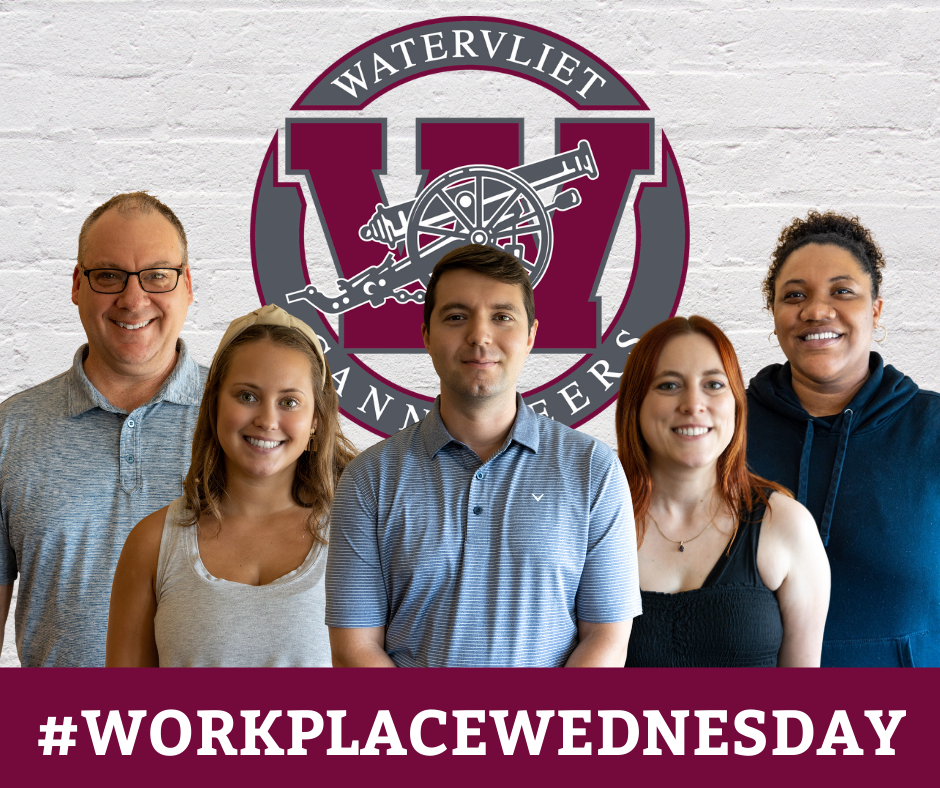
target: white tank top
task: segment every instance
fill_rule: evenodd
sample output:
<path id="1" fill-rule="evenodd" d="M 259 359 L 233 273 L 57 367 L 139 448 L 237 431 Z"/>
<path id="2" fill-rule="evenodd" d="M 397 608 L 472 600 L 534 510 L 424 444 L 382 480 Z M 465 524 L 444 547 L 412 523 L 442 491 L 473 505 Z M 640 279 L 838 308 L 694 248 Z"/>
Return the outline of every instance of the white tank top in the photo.
<path id="1" fill-rule="evenodd" d="M 267 585 L 253 586 L 216 578 L 207 571 L 199 555 L 196 526 L 185 526 L 178 524 L 186 512 L 184 498 L 179 498 L 169 506 L 162 533 L 156 580 L 157 609 L 154 623 L 160 667 L 236 666 L 240 667 L 331 666 L 328 630 L 325 624 L 325 597 L 324 578 L 328 547 L 315 542 L 301 566 Z"/>

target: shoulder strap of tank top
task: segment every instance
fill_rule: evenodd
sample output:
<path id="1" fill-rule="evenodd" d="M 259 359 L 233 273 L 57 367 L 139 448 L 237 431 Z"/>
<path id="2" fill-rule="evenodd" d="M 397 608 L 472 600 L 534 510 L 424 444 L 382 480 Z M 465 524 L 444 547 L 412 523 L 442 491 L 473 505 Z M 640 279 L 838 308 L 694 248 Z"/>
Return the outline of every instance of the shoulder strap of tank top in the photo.
<path id="1" fill-rule="evenodd" d="M 162 587 L 168 576 L 177 570 L 177 565 L 184 557 L 186 550 L 180 551 L 180 541 L 185 545 L 187 537 L 191 537 L 196 528 L 180 526 L 179 521 L 186 510 L 183 497 L 175 500 L 169 505 L 165 519 L 159 552 L 157 571 L 155 582 L 155 594 L 158 601 L 160 599 Z"/>
<path id="2" fill-rule="evenodd" d="M 757 565 L 757 554 L 761 525 L 766 509 L 764 503 L 758 502 L 740 517 L 737 532 L 731 545 L 730 552 L 726 549 L 701 587 L 727 585 L 742 585 L 764 587 Z M 771 491 L 764 491 L 769 495 Z"/>

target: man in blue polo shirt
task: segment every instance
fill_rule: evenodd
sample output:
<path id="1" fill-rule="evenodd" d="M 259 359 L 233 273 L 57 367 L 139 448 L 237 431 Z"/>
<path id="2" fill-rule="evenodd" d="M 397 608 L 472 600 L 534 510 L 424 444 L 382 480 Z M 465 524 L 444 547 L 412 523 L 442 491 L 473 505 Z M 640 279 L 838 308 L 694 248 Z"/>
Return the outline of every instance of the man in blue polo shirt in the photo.
<path id="1" fill-rule="evenodd" d="M 536 335 L 532 289 L 527 272 L 513 256 L 492 247 L 469 245 L 447 254 L 436 266 L 427 289 L 422 334 L 441 382 L 441 393 L 428 417 L 364 452 L 346 468 L 338 486 L 332 510 L 327 582 L 327 612 L 334 666 L 623 666 L 632 620 L 640 611 L 632 501 L 620 463 L 607 445 L 532 412 L 515 392 L 516 383 Z"/>
<path id="2" fill-rule="evenodd" d="M 110 592 L 115 566 L 127 535 L 136 522 L 179 496 L 181 475 L 189 468 L 191 440 L 207 371 L 190 356 L 179 335 L 193 298 L 185 231 L 173 211 L 146 192 L 116 195 L 91 213 L 80 230 L 72 293 L 88 342 L 76 352 L 71 369 L 0 404 L 0 646 L 15 579 L 19 578 L 15 615 L 17 651 L 23 666 L 103 666 Z"/>

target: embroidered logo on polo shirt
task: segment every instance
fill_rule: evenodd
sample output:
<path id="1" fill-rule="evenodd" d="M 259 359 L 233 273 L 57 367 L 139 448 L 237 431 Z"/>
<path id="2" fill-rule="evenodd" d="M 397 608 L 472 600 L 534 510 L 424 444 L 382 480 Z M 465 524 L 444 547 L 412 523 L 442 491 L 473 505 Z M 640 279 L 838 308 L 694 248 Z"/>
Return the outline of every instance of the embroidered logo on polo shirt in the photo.
<path id="1" fill-rule="evenodd" d="M 532 496 L 536 501 L 540 501 L 544 495 L 544 493 L 537 496 L 533 493 L 532 492 Z"/>

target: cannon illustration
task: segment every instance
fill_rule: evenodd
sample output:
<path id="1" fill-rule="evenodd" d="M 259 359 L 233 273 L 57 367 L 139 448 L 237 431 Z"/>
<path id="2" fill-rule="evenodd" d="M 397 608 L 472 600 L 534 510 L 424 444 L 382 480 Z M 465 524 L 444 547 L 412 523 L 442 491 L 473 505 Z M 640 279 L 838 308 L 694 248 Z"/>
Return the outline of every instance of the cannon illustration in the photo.
<path id="1" fill-rule="evenodd" d="M 565 211 L 580 205 L 580 193 L 574 188 L 556 192 L 551 203 L 545 204 L 537 192 L 585 176 L 593 180 L 599 175 L 589 142 L 582 139 L 576 149 L 509 170 L 489 165 L 471 165 L 452 169 L 432 181 L 414 200 L 392 205 L 377 204 L 371 219 L 359 229 L 360 238 L 385 244 L 391 251 L 381 264 L 367 268 L 349 279 L 336 279 L 337 295 L 328 295 L 312 284 L 286 295 L 288 303 L 304 300 L 322 312 L 335 315 L 367 303 L 377 308 L 390 298 L 400 303 L 424 301 L 424 290 L 409 291 L 404 288 L 417 282 L 426 287 L 436 262 L 451 249 L 471 243 L 499 246 L 517 258 L 528 270 L 533 287 L 542 278 L 550 262 L 553 244 L 552 215 L 557 210 Z M 395 258 L 402 246 L 407 255 Z"/>

